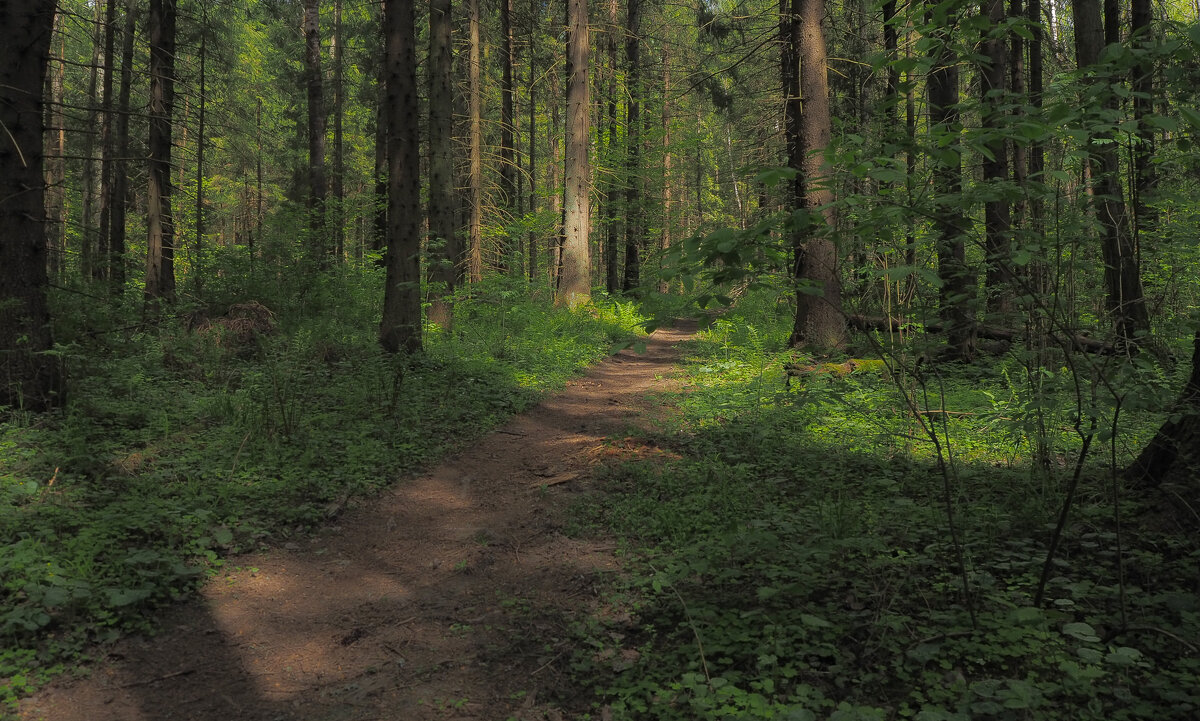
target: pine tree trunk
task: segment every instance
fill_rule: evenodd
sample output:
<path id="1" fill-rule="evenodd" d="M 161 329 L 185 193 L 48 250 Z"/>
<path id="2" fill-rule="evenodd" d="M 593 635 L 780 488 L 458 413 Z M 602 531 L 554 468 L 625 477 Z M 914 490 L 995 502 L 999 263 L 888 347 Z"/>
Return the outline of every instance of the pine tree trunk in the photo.
<path id="1" fill-rule="evenodd" d="M 150 0 L 148 24 L 150 43 L 149 165 L 148 169 L 147 216 L 148 239 L 147 266 L 144 294 L 147 300 L 173 301 L 175 296 L 174 257 L 174 220 L 172 210 L 172 190 L 171 167 L 173 127 L 176 0 Z"/>
<path id="2" fill-rule="evenodd" d="M 421 223 L 418 106 L 416 74 L 414 11 L 412 0 L 388 0 L 384 13 L 385 61 L 388 139 L 387 153 L 389 185 L 385 291 L 380 336 L 381 346 L 389 353 L 420 351 L 422 343 L 422 326 L 420 280 Z"/>
<path id="3" fill-rule="evenodd" d="M 673 226 L 672 209 L 673 194 L 671 139 L 671 61 L 668 43 L 662 45 L 662 62 L 663 102 L 661 119 L 663 140 L 663 197 L 662 214 L 663 218 L 660 242 L 660 250 L 663 257 L 671 246 Z M 660 279 L 657 290 L 661 293 L 669 293 L 669 285 L 665 279 Z"/>
<path id="4" fill-rule="evenodd" d="M 47 352 L 53 347 L 46 295 L 46 226 L 42 221 L 44 211 L 43 140 L 45 112 L 43 91 L 54 22 L 54 4 L 32 0 L 8 0 L 0 5 L 0 127 L 4 128 L 4 140 L 0 142 L 0 182 L 0 358 L 0 406 L 40 411 L 61 403 L 62 378 L 56 359 Z"/>
<path id="5" fill-rule="evenodd" d="M 344 64 L 344 47 L 345 41 L 342 23 L 342 0 L 335 0 L 333 33 L 334 93 L 333 103 L 334 117 L 333 140 L 333 167 L 331 181 L 332 204 L 330 221 L 332 226 L 333 238 L 332 256 L 335 262 L 341 263 L 345 256 L 345 220 L 347 215 L 344 208 L 345 200 L 345 163 L 343 134 L 345 95 Z"/>
<path id="6" fill-rule="evenodd" d="M 98 280 L 106 280 L 109 274 L 109 259 L 111 255 L 112 213 L 115 149 L 114 138 L 114 118 L 113 78 L 115 63 L 116 0 L 105 0 L 104 45 L 102 65 L 100 138 L 101 142 L 101 171 L 100 175 L 98 231 L 95 263 L 92 269 L 92 277 Z"/>
<path id="7" fill-rule="evenodd" d="M 46 236 L 49 274 L 56 279 L 64 271 L 66 247 L 65 162 L 66 139 L 65 124 L 65 115 L 63 111 L 65 66 L 65 36 L 62 30 L 63 14 L 57 11 L 54 15 L 52 37 L 59 40 L 58 54 L 53 58 L 47 80 L 47 113 L 46 120 L 47 132 L 44 164 L 45 174 Z"/>
<path id="8" fill-rule="evenodd" d="M 620 26 L 618 0 L 608 0 L 608 28 L 604 38 L 607 61 L 605 76 L 605 102 L 602 108 L 601 124 L 606 126 L 605 136 L 604 157 L 608 163 L 613 163 L 616 150 L 617 128 L 617 47 L 616 34 Z M 603 256 L 605 271 L 605 287 L 608 294 L 613 297 L 620 290 L 620 255 L 618 251 L 618 242 L 622 233 L 621 229 L 623 213 L 618 210 L 619 195 L 616 182 L 610 173 L 610 179 L 604 183 L 601 203 L 603 210 Z"/>
<path id="9" fill-rule="evenodd" d="M 194 266 L 192 272 L 197 293 L 202 289 L 204 278 L 204 249 L 205 220 L 204 211 L 204 176 L 206 125 L 206 59 L 207 19 L 206 8 L 202 3 L 201 8 L 199 59 L 196 178 Z"/>
<path id="10" fill-rule="evenodd" d="M 535 46 L 535 36 L 539 15 L 539 7 L 538 0 L 530 0 L 529 9 L 529 64 L 527 69 L 528 105 L 528 186 L 529 190 L 528 212 L 531 217 L 536 217 L 538 212 L 537 193 L 536 114 L 536 92 L 535 81 L 537 68 Z M 538 269 L 537 236 L 532 226 L 528 233 L 528 277 L 531 284 L 537 281 Z"/>
<path id="11" fill-rule="evenodd" d="M 981 96 L 980 120 L 983 132 L 988 135 L 985 141 L 985 154 L 982 160 L 983 181 L 985 185 L 1000 185 L 1008 180 L 1007 146 L 1003 135 L 1007 64 L 1006 38 L 1002 31 L 1006 24 L 1005 0 L 982 0 L 981 13 L 989 20 L 981 42 L 980 90 Z M 987 258 L 985 275 L 986 305 L 988 311 L 1003 315 L 1010 312 L 1012 295 L 1008 282 L 1011 254 L 1011 212 L 1009 202 L 1001 197 L 985 201 L 985 249 Z"/>
<path id="12" fill-rule="evenodd" d="M 626 147 L 625 240 L 625 260 L 622 289 L 626 293 L 632 293 L 640 284 L 641 264 L 641 250 L 644 232 L 642 216 L 641 149 L 641 37 L 641 0 L 627 0 L 627 32 L 625 48 L 628 85 Z"/>
<path id="13" fill-rule="evenodd" d="M 468 98 L 469 126 L 469 169 L 468 274 L 470 282 L 477 283 L 482 280 L 482 196 L 483 192 L 482 161 L 482 115 L 480 41 L 480 17 L 479 0 L 468 0 L 469 31 Z"/>
<path id="14" fill-rule="evenodd" d="M 319 14 L 320 0 L 304 0 L 305 70 L 305 81 L 308 105 L 307 113 L 308 157 L 308 205 L 310 230 L 312 234 L 311 249 L 313 256 L 322 266 L 326 264 L 328 250 L 325 246 L 325 203 L 327 195 L 325 163 L 326 121 L 321 63 L 321 50 L 319 28 Z"/>
<path id="15" fill-rule="evenodd" d="M 800 136 L 796 141 L 802 170 L 797 177 L 801 184 L 799 197 L 809 217 L 807 227 L 793 230 L 794 272 L 798 284 L 796 317 L 790 341 L 793 345 L 805 343 L 828 347 L 840 347 L 845 341 L 845 321 L 841 306 L 841 287 L 837 249 L 833 241 L 824 231 L 833 228 L 836 220 L 831 206 L 830 171 L 824 156 L 831 139 L 831 121 L 825 38 L 822 27 L 826 0 L 793 0 L 792 11 L 799 27 L 793 30 L 792 37 L 800 63 L 798 82 L 802 103 L 798 127 Z M 805 286 L 816 286 L 819 292 L 805 291 Z"/>
<path id="16" fill-rule="evenodd" d="M 112 292 L 118 295 L 123 293 L 126 280 L 126 221 L 129 202 L 129 190 L 127 166 L 130 150 L 129 123 L 136 24 L 137 0 L 125 0 L 121 57 L 121 74 L 114 131 L 116 148 L 110 201 L 110 255 L 108 259 L 110 285 Z"/>
<path id="17" fill-rule="evenodd" d="M 103 61 L 103 3 L 97 1 L 94 6 L 94 16 L 92 26 L 92 44 L 93 50 L 88 79 L 87 97 L 88 107 L 82 145 L 83 162 L 82 166 L 80 248 L 81 271 L 84 278 L 95 278 L 98 263 L 99 227 L 98 212 L 99 208 L 98 193 L 99 180 L 97 171 L 96 144 L 97 134 L 93 131 L 101 125 L 101 100 L 99 96 Z"/>
<path id="18" fill-rule="evenodd" d="M 590 133 L 588 8 L 586 0 L 567 0 L 567 19 L 569 27 L 567 61 L 567 130 L 564 240 L 562 252 L 562 275 L 557 303 L 573 308 L 587 302 L 590 297 L 590 211 L 589 182 L 590 174 L 588 146 Z"/>
<path id="19" fill-rule="evenodd" d="M 504 216 L 502 220 L 506 225 L 512 221 L 517 198 L 515 141 L 514 136 L 514 106 L 512 0 L 499 0 L 501 33 L 502 37 L 500 60 L 502 68 L 501 101 L 500 191 Z M 507 273 L 513 264 L 516 241 L 507 231 L 503 234 L 499 254 L 499 271 Z"/>
<path id="20" fill-rule="evenodd" d="M 429 19 L 428 93 L 429 97 L 429 224 L 431 245 L 437 250 L 430 253 L 433 280 L 442 286 L 433 299 L 429 313 L 431 321 L 447 328 L 451 321 L 451 307 L 446 298 L 455 291 L 456 267 L 460 253 L 454 210 L 454 153 L 452 35 L 452 0 L 431 0 Z"/>

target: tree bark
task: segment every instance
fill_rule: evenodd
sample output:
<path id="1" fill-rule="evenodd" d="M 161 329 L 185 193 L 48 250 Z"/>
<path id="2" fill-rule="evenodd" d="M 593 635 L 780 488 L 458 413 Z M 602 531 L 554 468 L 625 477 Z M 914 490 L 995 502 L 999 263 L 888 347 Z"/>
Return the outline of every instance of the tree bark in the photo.
<path id="1" fill-rule="evenodd" d="M 1140 275 L 1140 267 L 1125 205 L 1116 146 L 1111 132 L 1088 129 L 1090 160 L 1094 189 L 1093 200 L 1095 213 L 1102 230 L 1102 245 L 1107 293 L 1107 308 L 1119 343 L 1134 348 L 1141 342 L 1138 336 L 1149 332 L 1150 326 Z M 1104 30 L 1101 25 L 1099 0 L 1077 0 L 1073 3 L 1077 64 L 1082 71 L 1097 67 L 1104 44 Z M 1088 87 L 1103 110 L 1116 111 L 1116 95 L 1106 87 L 1103 79 L 1093 77 Z"/>
<path id="2" fill-rule="evenodd" d="M 173 129 L 175 44 L 176 24 L 176 0 L 150 0 L 148 24 L 150 43 L 149 165 L 148 169 L 147 216 L 148 240 L 147 265 L 144 293 L 146 300 L 173 301 L 175 297 L 174 254 L 174 220 L 172 210 L 172 190 L 171 167 Z"/>
<path id="3" fill-rule="evenodd" d="M 1133 154 L 1134 176 L 1132 190 L 1134 209 L 1135 243 L 1139 243 L 1143 233 L 1153 233 L 1158 227 L 1157 212 L 1150 204 L 1154 190 L 1157 186 L 1157 173 L 1152 160 L 1155 153 L 1155 142 L 1154 131 L 1146 119 L 1153 114 L 1154 92 L 1153 65 L 1144 53 L 1131 69 L 1134 116 L 1137 123 L 1137 130 Z M 1130 41 L 1139 52 L 1148 53 L 1155 43 L 1151 26 L 1152 9 L 1150 0 L 1132 0 Z"/>
<path id="4" fill-rule="evenodd" d="M 791 37 L 799 61 L 798 84 L 800 99 L 800 115 L 790 126 L 799 130 L 799 137 L 794 140 L 796 157 L 793 162 L 799 162 L 797 198 L 805 216 L 800 227 L 793 229 L 794 276 L 797 283 L 797 311 L 790 341 L 791 345 L 812 344 L 824 347 L 840 347 L 845 341 L 845 322 L 841 305 L 841 287 L 836 246 L 824 231 L 832 229 L 836 220 L 831 204 L 832 194 L 828 184 L 830 171 L 824 155 L 832 136 L 825 37 L 823 32 L 824 0 L 792 0 L 793 21 Z"/>
<path id="5" fill-rule="evenodd" d="M 671 134 L 672 109 L 671 104 L 671 60 L 668 42 L 662 44 L 662 62 L 663 102 L 661 119 L 663 140 L 663 197 L 662 212 L 663 218 L 660 242 L 661 258 L 665 256 L 672 243 L 673 220 L 672 215 L 673 187 L 672 171 Z M 657 290 L 660 294 L 669 292 L 669 286 L 665 278 L 659 281 Z"/>
<path id="6" fill-rule="evenodd" d="M 625 240 L 625 260 L 622 289 L 626 293 L 631 293 L 640 285 L 641 265 L 641 253 L 644 231 L 642 213 L 641 132 L 641 24 L 641 0 L 627 0 L 627 32 L 625 48 L 627 67 L 626 83 L 628 87 L 626 145 Z"/>
<path id="7" fill-rule="evenodd" d="M 538 212 L 537 193 L 536 116 L 536 92 L 535 81 L 537 69 L 535 45 L 535 35 L 540 13 L 538 0 L 530 0 L 529 9 L 529 62 L 527 70 L 528 102 L 528 182 L 529 194 L 528 211 L 531 217 L 536 217 Z M 537 280 L 538 269 L 537 237 L 532 225 L 528 233 L 528 277 L 531 284 Z"/>
<path id="8" fill-rule="evenodd" d="M 344 188 L 345 174 L 345 161 L 343 132 L 345 96 L 344 63 L 344 50 L 345 40 L 342 22 L 342 0 L 335 0 L 333 37 L 334 89 L 333 107 L 334 113 L 333 144 L 333 167 L 331 176 L 332 211 L 330 220 L 333 233 L 333 243 L 332 254 L 334 261 L 340 263 L 345 256 L 345 192 Z"/>
<path id="9" fill-rule="evenodd" d="M 574 308 L 590 300 L 590 199 L 589 194 L 590 162 L 588 149 L 590 132 L 588 11 L 587 0 L 567 0 L 567 19 L 569 27 L 567 61 L 567 127 L 565 209 L 565 235 L 562 252 L 562 274 L 557 302 L 561 305 Z"/>
<path id="10" fill-rule="evenodd" d="M 1177 482 L 1188 485 L 1193 492 L 1199 490 L 1200 468 L 1200 329 L 1194 334 L 1194 342 L 1191 374 L 1169 418 L 1127 471 L 1127 475 L 1141 488 L 1156 488 L 1166 482 Z"/>
<path id="11" fill-rule="evenodd" d="M 103 3 L 95 2 L 92 29 L 93 50 L 88 78 L 87 98 L 88 106 L 82 146 L 83 163 L 82 168 L 81 198 L 80 255 L 82 276 L 93 279 L 96 275 L 101 239 L 99 215 L 98 188 L 100 180 L 97 176 L 96 139 L 97 135 L 94 131 L 102 122 L 102 100 L 99 96 L 103 63 Z"/>
<path id="12" fill-rule="evenodd" d="M 319 27 L 319 14 L 320 0 L 304 0 L 305 74 L 308 106 L 307 113 L 307 126 L 309 159 L 308 170 L 308 205 L 312 252 L 321 265 L 326 264 L 325 234 L 326 230 L 324 221 L 327 192 L 325 167 L 326 115 L 324 104 L 323 81 Z"/>
<path id="13" fill-rule="evenodd" d="M 452 0 L 431 0 L 429 18 L 428 92 L 429 98 L 429 227 L 432 250 L 430 254 L 431 278 L 442 286 L 434 295 L 429 313 L 431 322 L 447 327 L 451 321 L 451 307 L 446 298 L 454 293 L 456 277 L 455 269 L 460 253 L 454 208 L 454 153 L 452 35 Z"/>
<path id="14" fill-rule="evenodd" d="M 608 0 L 608 28 L 604 38 L 607 61 L 604 76 L 606 80 L 604 93 L 606 97 L 602 108 L 600 124 L 606 126 L 604 152 L 606 163 L 613 163 L 617 145 L 617 75 L 618 47 L 616 35 L 620 27 L 618 0 Z M 605 273 L 605 290 L 611 296 L 615 296 L 621 285 L 620 263 L 621 259 L 618 249 L 623 215 L 617 208 L 619 195 L 614 174 L 609 174 L 609 180 L 602 182 L 601 202 L 603 221 L 603 258 Z"/>
<path id="15" fill-rule="evenodd" d="M 982 160 L 983 185 L 999 186 L 1008 180 L 1007 145 L 1003 135 L 1007 64 L 1006 33 L 1006 12 L 1004 0 L 983 0 L 980 11 L 989 20 L 982 39 L 982 56 L 980 70 L 981 109 L 980 116 L 982 130 L 985 135 L 985 154 Z M 986 310 L 1003 315 L 1010 312 L 1012 295 L 1009 286 L 1009 270 L 1011 266 L 1011 209 L 1008 200 L 1002 197 L 986 199 L 984 212 L 986 265 L 985 275 Z"/>
<path id="16" fill-rule="evenodd" d="M 482 201 L 483 187 L 482 164 L 482 117 L 480 39 L 480 17 L 479 0 L 468 0 L 469 29 L 468 100 L 469 126 L 469 169 L 468 274 L 470 282 L 477 283 L 482 280 Z"/>
<path id="17" fill-rule="evenodd" d="M 193 275 L 197 292 L 202 288 L 204 279 L 204 240 L 205 228 L 204 205 L 204 175 L 206 124 L 206 69 L 207 7 L 201 2 L 198 93 L 197 149 L 195 213 L 195 238 Z"/>
<path id="18" fill-rule="evenodd" d="M 45 175 L 46 233 L 49 275 L 57 278 L 64 271 L 66 247 L 65 162 L 66 141 L 65 115 L 63 111 L 65 66 L 65 36 L 62 29 L 63 14 L 57 11 L 54 15 L 52 40 L 57 37 L 60 42 L 58 54 L 53 60 L 48 76 L 47 89 L 46 148 L 44 160 Z"/>
<path id="19" fill-rule="evenodd" d="M 53 345 L 47 300 L 45 200 L 44 195 L 43 141 L 45 108 L 43 92 L 55 14 L 54 3 L 31 0 L 10 0 L 0 4 L 0 126 L 5 130 L 0 139 L 0 219 L 0 406 L 40 411 L 61 403 L 62 378 L 56 359 L 48 353 Z"/>
<path id="20" fill-rule="evenodd" d="M 514 106 L 512 0 L 499 0 L 502 41 L 500 57 L 502 69 L 501 102 L 500 190 L 504 217 L 501 221 L 507 225 L 513 220 L 517 197 L 515 140 L 514 135 Z M 501 247 L 499 251 L 499 270 L 506 274 L 513 265 L 513 256 L 517 240 L 506 230 L 502 235 Z M 519 267 L 515 273 L 520 273 Z"/>
<path id="21" fill-rule="evenodd" d="M 413 0 L 388 0 L 384 12 L 385 58 L 388 140 L 388 233 L 386 255 L 386 276 L 380 338 L 381 346 L 389 353 L 420 351 L 422 344 L 422 327 L 420 281 L 420 243 L 421 223 L 419 145 L 414 16 Z"/>
<path id="22" fill-rule="evenodd" d="M 938 270 L 942 283 L 939 294 L 941 316 L 948 328 L 949 351 L 952 357 L 965 361 L 971 361 L 975 355 L 975 277 L 965 261 L 964 221 L 961 208 L 962 163 L 959 137 L 961 126 L 958 106 L 959 96 L 959 75 L 957 60 L 949 46 L 951 29 L 956 25 L 953 11 L 935 5 L 926 19 L 935 25 L 933 36 L 938 42 L 932 51 L 935 55 L 928 81 L 930 144 L 938 149 L 934 165 L 935 218 Z"/>

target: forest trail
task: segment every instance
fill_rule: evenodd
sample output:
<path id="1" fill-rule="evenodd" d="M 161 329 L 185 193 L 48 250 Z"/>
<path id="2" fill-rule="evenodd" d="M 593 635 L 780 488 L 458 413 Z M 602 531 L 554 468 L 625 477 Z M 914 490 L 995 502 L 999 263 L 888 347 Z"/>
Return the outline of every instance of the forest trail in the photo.
<path id="1" fill-rule="evenodd" d="M 20 719 L 52 721 L 374 721 L 562 719 L 561 711 L 545 702 L 563 688 L 571 651 L 570 623 L 597 609 L 596 582 L 617 569 L 612 546 L 602 540 L 568 538 L 561 530 L 569 500 L 587 491 L 589 472 L 605 455 L 621 452 L 605 442 L 647 416 L 646 393 L 666 387 L 681 342 L 695 332 L 694 324 L 661 329 L 649 338 L 644 354 L 624 350 L 568 384 L 566 388 L 422 476 L 404 482 L 348 512 L 313 536 L 271 551 L 229 559 L 227 570 L 207 583 L 198 599 L 166 612 L 161 633 L 153 638 L 129 638 L 112 646 L 86 679 L 57 681 L 22 703 Z"/>

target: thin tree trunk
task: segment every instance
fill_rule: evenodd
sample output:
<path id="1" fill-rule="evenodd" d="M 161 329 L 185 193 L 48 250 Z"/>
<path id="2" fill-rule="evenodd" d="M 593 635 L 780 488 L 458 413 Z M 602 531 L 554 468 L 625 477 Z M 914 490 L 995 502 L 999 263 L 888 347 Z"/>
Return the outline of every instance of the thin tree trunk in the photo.
<path id="1" fill-rule="evenodd" d="M 102 67 L 100 136 L 101 140 L 101 166 L 99 195 L 99 214 L 96 258 L 92 270 L 92 278 L 102 281 L 108 277 L 111 239 L 112 193 L 115 154 L 114 135 L 114 122 L 113 73 L 115 66 L 116 0 L 105 0 L 104 45 Z"/>
<path id="2" fill-rule="evenodd" d="M 606 126 L 605 136 L 604 157 L 608 163 L 615 163 L 617 128 L 617 69 L 618 55 L 616 34 L 620 26 L 618 0 L 608 0 L 608 27 L 604 39 L 607 61 L 605 76 L 605 103 L 598 112 L 604 112 L 600 123 Z M 618 250 L 623 214 L 618 209 L 618 197 L 617 184 L 610 173 L 610 180 L 603 184 L 602 203 L 603 229 L 603 258 L 605 270 L 605 288 L 610 297 L 620 290 L 620 256 Z"/>
<path id="3" fill-rule="evenodd" d="M 388 0 L 384 13 L 385 61 L 388 137 L 389 205 L 384 302 L 380 334 L 381 345 L 388 352 L 418 352 L 422 345 L 422 327 L 420 281 L 421 218 L 419 145 L 414 13 L 413 0 Z"/>
<path id="4" fill-rule="evenodd" d="M 45 174 L 46 234 L 48 266 L 50 276 L 56 278 L 62 274 L 65 264 L 66 240 L 65 169 L 64 157 L 66 148 L 65 115 L 63 111 L 65 66 L 65 35 L 62 29 L 63 13 L 54 12 L 52 37 L 59 38 L 59 49 L 48 74 L 47 90 L 46 147 L 44 164 Z"/>
<path id="5" fill-rule="evenodd" d="M 116 147 L 110 205 L 111 209 L 109 250 L 110 254 L 108 259 L 110 286 L 114 294 L 123 295 L 126 279 L 125 261 L 127 231 L 126 222 L 129 201 L 129 190 L 127 162 L 130 152 L 129 123 L 136 24 L 137 0 L 125 0 L 121 58 L 121 74 L 114 131 Z"/>
<path id="6" fill-rule="evenodd" d="M 382 252 L 386 246 L 388 207 L 387 203 L 388 189 L 388 172 L 387 153 L 388 131 L 386 115 L 386 75 L 381 61 L 378 89 L 379 96 L 376 107 L 376 121 L 374 167 L 375 182 L 374 187 L 375 200 L 373 217 L 374 231 L 374 241 L 371 249 Z M 386 11 L 386 0 L 384 0 L 384 11 Z"/>
<path id="7" fill-rule="evenodd" d="M 436 251 L 430 253 L 433 280 L 442 286 L 434 296 L 429 313 L 431 322 L 447 327 L 452 322 L 451 307 L 446 298 L 455 291 L 456 267 L 460 253 L 454 210 L 454 152 L 452 36 L 452 0 L 431 0 L 429 18 L 428 92 L 429 100 L 429 224 L 431 244 Z"/>
<path id="8" fill-rule="evenodd" d="M 103 43 L 103 3 L 95 2 L 92 29 L 92 43 L 93 51 L 87 91 L 88 107 L 86 124 L 84 130 L 82 153 L 83 157 L 81 201 L 81 231 L 80 235 L 81 249 L 81 269 L 83 277 L 92 279 L 95 275 L 100 241 L 98 214 L 99 205 L 97 187 L 99 183 L 95 153 L 96 128 L 101 124 L 101 102 L 98 97 L 99 87 L 101 83 Z"/>
<path id="9" fill-rule="evenodd" d="M 471 283 L 479 283 L 482 279 L 482 197 L 483 189 L 482 166 L 482 100 L 481 96 L 480 19 L 479 0 L 468 0 L 469 30 L 468 99 L 469 125 L 469 220 L 468 275 Z"/>
<path id="10" fill-rule="evenodd" d="M 673 194 L 671 139 L 671 74 L 669 44 L 664 42 L 662 52 L 663 74 L 662 78 L 663 86 L 662 129 L 663 141 L 663 204 L 662 208 L 663 220 L 660 242 L 660 257 L 664 257 L 671 246 L 673 226 L 672 210 L 672 192 Z M 657 291 L 664 294 L 670 291 L 666 279 L 659 279 Z M 664 270 L 660 265 L 660 271 Z"/>
<path id="11" fill-rule="evenodd" d="M 1134 116 L 1138 126 L 1133 149 L 1134 182 L 1132 188 L 1134 212 L 1135 243 L 1140 246 L 1140 239 L 1145 232 L 1153 233 L 1158 227 L 1157 213 L 1150 204 L 1153 192 L 1157 185 L 1157 173 L 1152 160 L 1155 153 L 1155 139 L 1152 126 L 1146 121 L 1153 113 L 1154 93 L 1153 64 L 1144 56 L 1131 68 Z M 1131 43 L 1143 50 L 1148 51 L 1155 45 L 1151 26 L 1152 8 L 1150 0 L 1132 0 L 1131 11 Z"/>
<path id="12" fill-rule="evenodd" d="M 332 206 L 329 213 L 333 239 L 332 255 L 335 262 L 341 263 L 345 256 L 345 193 L 344 189 L 345 171 L 345 162 L 343 132 L 345 96 L 344 61 L 344 31 L 342 23 L 342 0 L 335 0 L 334 10 L 333 51 L 334 74 L 333 79 L 333 106 L 334 116 L 333 139 L 333 165 L 331 181 Z"/>
<path id="13" fill-rule="evenodd" d="M 564 191 L 560 184 L 560 179 L 564 161 L 560 154 L 561 120 L 561 100 L 560 74 L 555 66 L 549 74 L 550 91 L 547 103 L 550 108 L 550 126 L 548 134 L 548 175 L 547 179 L 548 195 L 553 221 L 551 239 L 548 245 L 548 269 L 551 286 L 557 289 L 559 286 L 562 250 L 565 226 L 562 222 L 564 210 L 562 203 Z M 550 27 L 555 28 L 553 13 L 551 13 Z M 554 7 L 556 3 L 551 3 L 550 8 Z"/>
<path id="14" fill-rule="evenodd" d="M 201 16 L 199 56 L 199 76 L 196 183 L 195 214 L 195 266 L 192 270 L 195 277 L 195 285 L 198 292 L 202 288 L 204 279 L 204 237 L 205 229 L 204 206 L 204 177 L 206 102 L 205 92 L 206 74 L 206 61 L 207 7 L 201 2 Z"/>
<path id="15" fill-rule="evenodd" d="M 535 46 L 535 34 L 540 13 L 538 0 L 530 0 L 529 36 L 528 93 L 528 189 L 528 212 L 531 217 L 536 218 L 538 211 L 537 195 L 536 124 L 536 92 L 535 81 L 537 68 Z M 538 271 L 537 237 L 532 225 L 528 233 L 528 278 L 531 283 L 536 282 Z"/>
<path id="16" fill-rule="evenodd" d="M 172 210 L 171 158 L 173 129 L 176 0 L 150 0 L 148 26 L 150 41 L 150 56 L 149 155 L 147 205 L 148 251 L 144 294 L 147 301 L 161 300 L 172 302 L 175 296 L 174 257 L 174 220 Z"/>
<path id="17" fill-rule="evenodd" d="M 986 186 L 1004 184 L 1008 178 L 1007 145 L 1002 135 L 1007 71 L 1007 54 L 1004 33 L 1006 13 L 1003 0 L 983 0 L 980 11 L 989 20 L 982 39 L 982 54 L 980 72 L 981 107 L 980 116 L 982 129 L 986 136 L 984 157 L 982 161 L 983 181 Z M 1009 202 L 1001 197 L 985 201 L 985 250 L 987 258 L 985 278 L 987 311 L 1004 315 L 1011 311 L 1011 292 L 1008 283 L 1011 254 L 1011 214 Z"/>
<path id="18" fill-rule="evenodd" d="M 31 0 L 10 0 L 0 4 L 0 127 L 5 131 L 0 145 L 0 225 L 0 358 L 0 405 L 37 412 L 62 403 L 62 376 L 56 358 L 48 353 L 53 346 L 46 294 L 46 225 L 41 221 L 45 212 L 43 150 L 45 112 L 43 91 L 55 18 L 54 3 Z"/>
<path id="19" fill-rule="evenodd" d="M 304 0 L 305 67 L 305 78 L 308 104 L 307 125 L 309 159 L 308 170 L 308 205 L 310 230 L 312 234 L 311 253 L 323 267 L 327 261 L 325 214 L 327 193 L 325 163 L 326 120 L 321 63 L 321 49 L 319 29 L 319 14 L 320 0 Z"/>
<path id="20" fill-rule="evenodd" d="M 500 58 L 502 73 L 501 104 L 500 190 L 504 217 L 501 221 L 508 225 L 513 219 L 517 197 L 515 140 L 514 135 L 514 106 L 512 0 L 499 0 L 501 33 L 502 38 Z M 507 273 L 513 263 L 516 240 L 506 231 L 502 236 L 499 252 L 499 271 Z"/>
<path id="21" fill-rule="evenodd" d="M 626 144 L 625 242 L 625 260 L 622 290 L 626 293 L 632 293 L 640 284 L 641 264 L 641 248 L 643 241 L 641 162 L 641 47 L 640 43 L 641 23 L 641 0 L 627 0 L 627 31 L 625 49 L 627 68 L 626 84 L 628 88 Z"/>
<path id="22" fill-rule="evenodd" d="M 562 253 L 562 273 L 558 303 L 573 308 L 585 303 L 590 299 L 590 204 L 589 189 L 590 165 L 588 149 L 590 132 L 588 11 L 587 0 L 567 0 L 567 19 L 569 27 L 567 61 L 567 128 L 565 210 L 565 236 Z"/>

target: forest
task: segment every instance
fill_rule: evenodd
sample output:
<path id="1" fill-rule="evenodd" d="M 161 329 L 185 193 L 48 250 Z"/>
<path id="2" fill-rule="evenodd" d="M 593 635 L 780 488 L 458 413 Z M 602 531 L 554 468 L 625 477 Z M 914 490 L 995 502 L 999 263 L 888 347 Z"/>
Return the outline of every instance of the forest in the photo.
<path id="1" fill-rule="evenodd" d="M 169 684 L 193 676 L 198 701 L 175 718 L 462 719 L 1120 720 L 1200 718 L 1200 10 L 1198 0 L 562 0 L 3 0 L 0 16 L 0 719 L 60 719 L 80 688 L 138 695 L 142 709 L 80 705 L 81 719 L 155 719 Z M 498 456 L 463 474 L 486 484 L 468 511 L 437 510 L 447 528 L 495 503 L 514 525 L 596 564 L 544 582 L 504 571 L 492 554 L 533 562 L 494 520 L 477 521 L 451 563 L 418 544 L 407 561 L 434 595 L 459 588 L 467 605 L 436 616 L 430 599 L 339 630 L 332 644 L 347 662 L 340 692 L 302 683 L 276 701 L 247 660 L 103 685 L 136 640 L 164 634 L 174 609 L 193 608 L 219 639 L 222 589 L 256 589 L 271 559 L 315 560 L 325 539 L 499 439 L 543 453 L 531 437 L 567 426 L 513 426 L 557 397 L 579 398 L 599 387 L 570 423 L 597 436 L 557 459 Z M 224 695 L 232 666 L 262 688 Z M 393 649 L 380 630 L 408 625 L 409 645 Z M 459 659 L 417 663 L 423 641 Z M 439 674 L 462 672 L 477 685 L 452 688 Z M 536 464 L 531 482 L 501 485 Z"/>

